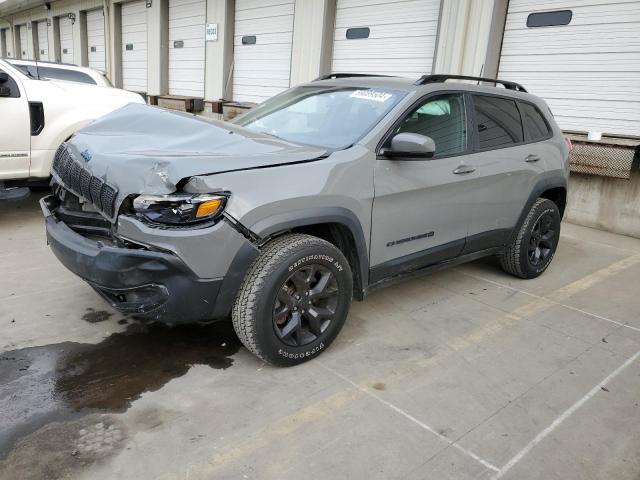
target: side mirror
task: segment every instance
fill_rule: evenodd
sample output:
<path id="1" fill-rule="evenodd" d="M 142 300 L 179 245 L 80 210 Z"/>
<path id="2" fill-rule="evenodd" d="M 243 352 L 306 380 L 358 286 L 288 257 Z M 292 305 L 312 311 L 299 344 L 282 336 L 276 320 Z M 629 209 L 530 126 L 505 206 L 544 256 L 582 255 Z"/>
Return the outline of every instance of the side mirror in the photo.
<path id="1" fill-rule="evenodd" d="M 383 154 L 388 157 L 409 160 L 419 160 L 433 158 L 436 149 L 434 140 L 427 136 L 414 133 L 403 132 L 394 136 L 391 141 L 390 148 L 384 150 Z"/>
<path id="2" fill-rule="evenodd" d="M 4 83 L 8 81 L 9 79 L 9 77 L 7 73 L 2 71 L 0 71 L 0 83 Z"/>

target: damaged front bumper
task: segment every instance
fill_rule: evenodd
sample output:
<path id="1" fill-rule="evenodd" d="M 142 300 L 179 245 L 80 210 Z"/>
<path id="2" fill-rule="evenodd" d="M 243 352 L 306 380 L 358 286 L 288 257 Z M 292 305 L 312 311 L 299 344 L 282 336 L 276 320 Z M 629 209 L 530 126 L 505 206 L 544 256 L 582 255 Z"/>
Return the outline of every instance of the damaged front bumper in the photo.
<path id="1" fill-rule="evenodd" d="M 183 323 L 215 318 L 227 313 L 228 305 L 215 305 L 225 278 L 200 278 L 177 256 L 169 252 L 146 249 L 142 247 L 130 248 L 113 245 L 76 232 L 55 214 L 56 198 L 52 195 L 44 198 L 39 202 L 45 216 L 47 241 L 57 258 L 71 271 L 86 281 L 117 310 L 150 319 L 173 323 Z M 224 296 L 227 303 L 228 291 Z"/>

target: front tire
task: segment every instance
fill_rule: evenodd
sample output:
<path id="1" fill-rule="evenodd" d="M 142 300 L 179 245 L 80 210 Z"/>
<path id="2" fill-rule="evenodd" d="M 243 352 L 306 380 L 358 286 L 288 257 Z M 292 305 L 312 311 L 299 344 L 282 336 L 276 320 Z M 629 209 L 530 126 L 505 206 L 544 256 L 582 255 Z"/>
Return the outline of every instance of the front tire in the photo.
<path id="1" fill-rule="evenodd" d="M 553 201 L 539 197 L 531 208 L 528 214 L 512 242 L 499 257 L 502 269 L 506 272 L 521 278 L 528 279 L 538 277 L 547 269 L 553 258 L 559 241 L 561 219 L 558 207 Z"/>
<path id="2" fill-rule="evenodd" d="M 332 343 L 344 324 L 351 302 L 353 283 L 351 270 L 343 254 L 332 244 L 319 238 L 301 234 L 287 234 L 272 241 L 264 247 L 250 268 L 241 286 L 232 311 L 232 319 L 235 330 L 244 346 L 262 360 L 275 365 L 286 366 L 297 365 L 318 355 Z"/>

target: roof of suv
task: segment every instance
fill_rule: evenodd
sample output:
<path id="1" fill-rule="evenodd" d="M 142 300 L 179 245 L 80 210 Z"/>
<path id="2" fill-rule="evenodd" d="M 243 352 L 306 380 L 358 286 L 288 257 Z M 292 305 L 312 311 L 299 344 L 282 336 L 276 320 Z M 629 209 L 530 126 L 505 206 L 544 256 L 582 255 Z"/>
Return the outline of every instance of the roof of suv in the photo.
<path id="1" fill-rule="evenodd" d="M 514 82 L 478 77 L 471 77 L 452 75 L 433 75 L 417 78 L 400 77 L 377 75 L 351 74 L 333 74 L 322 76 L 312 82 L 321 84 L 357 87 L 379 87 L 407 91 L 415 91 L 421 94 L 439 90 L 460 90 L 497 95 L 503 95 L 530 101 L 541 102 L 540 98 L 527 92 L 523 86 Z M 486 84 L 493 81 L 496 85 Z M 500 85 L 506 83 L 506 88 Z M 467 83 L 473 81 L 477 83 Z"/>

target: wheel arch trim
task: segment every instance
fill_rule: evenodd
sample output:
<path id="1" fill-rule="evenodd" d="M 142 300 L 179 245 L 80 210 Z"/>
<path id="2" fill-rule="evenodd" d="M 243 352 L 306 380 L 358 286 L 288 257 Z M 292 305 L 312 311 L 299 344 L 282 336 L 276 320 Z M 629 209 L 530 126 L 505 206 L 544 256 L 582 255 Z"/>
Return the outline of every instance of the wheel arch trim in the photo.
<path id="1" fill-rule="evenodd" d="M 358 263 L 358 275 L 360 283 L 360 288 L 365 289 L 368 284 L 369 270 L 368 245 L 362 226 L 355 213 L 348 209 L 341 207 L 314 207 L 286 212 L 268 217 L 259 221 L 250 227 L 250 230 L 264 241 L 280 234 L 285 233 L 295 228 L 326 224 L 340 224 L 347 228 L 351 234 L 354 242 L 355 252 Z"/>
<path id="2" fill-rule="evenodd" d="M 540 178 L 534 185 L 527 201 L 509 238 L 509 243 L 513 241 L 525 220 L 528 213 L 537 199 L 546 191 L 557 188 L 563 188 L 566 193 L 568 184 L 566 178 L 559 178 L 558 175 L 552 172 L 550 172 Z"/>

